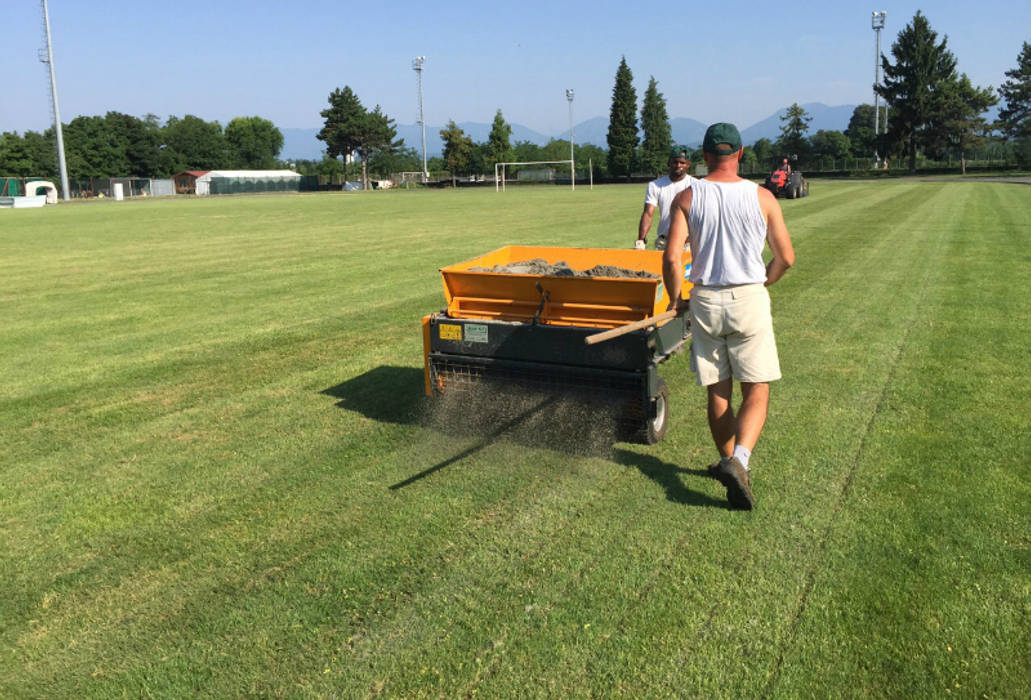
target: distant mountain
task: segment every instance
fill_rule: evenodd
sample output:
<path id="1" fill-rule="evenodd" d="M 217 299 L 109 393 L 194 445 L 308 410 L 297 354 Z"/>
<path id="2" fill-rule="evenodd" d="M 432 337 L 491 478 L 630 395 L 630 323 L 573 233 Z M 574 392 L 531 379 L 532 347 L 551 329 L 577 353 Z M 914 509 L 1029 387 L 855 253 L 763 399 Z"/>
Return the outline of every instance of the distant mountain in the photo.
<path id="1" fill-rule="evenodd" d="M 319 160 L 323 157 L 325 144 L 317 139 L 320 128 L 283 128 L 284 144 L 279 157 L 284 160 L 302 159 Z M 398 137 L 404 140 L 404 144 L 420 153 L 422 149 L 422 130 L 419 124 L 396 124 Z M 538 145 L 543 145 L 550 141 L 550 137 L 518 124 L 512 124 L 511 142 L 528 141 Z M 429 157 L 441 156 L 443 150 L 443 143 L 440 137 L 440 132 L 445 126 L 426 125 L 426 150 Z M 462 122 L 457 125 L 476 142 L 486 142 L 493 124 L 469 122 Z M 568 134 L 554 137 L 557 138 L 568 138 Z"/>
<path id="2" fill-rule="evenodd" d="M 595 117 L 574 126 L 574 138 L 577 144 L 590 144 L 603 148 L 607 148 L 607 139 L 609 122 L 607 117 Z M 693 147 L 701 145 L 707 125 L 693 119 L 685 118 L 675 118 L 670 120 L 673 142 Z M 568 132 L 564 132 L 553 137 L 557 139 L 568 139 Z"/>
<path id="3" fill-rule="evenodd" d="M 280 128 L 284 138 L 284 145 L 280 152 L 280 160 L 322 160 L 325 144 L 316 138 L 321 128 Z"/>
<path id="4" fill-rule="evenodd" d="M 421 154 L 422 146 L 422 134 L 421 127 L 417 124 L 398 124 L 397 128 L 398 136 L 404 139 L 406 146 L 412 148 Z M 519 124 L 511 124 L 512 129 L 511 142 L 526 141 L 539 145 L 548 143 L 549 137 Z M 444 144 L 439 135 L 446 125 L 434 126 L 426 125 L 426 148 L 428 157 L 442 156 Z M 474 142 L 482 143 L 487 141 L 493 124 L 470 122 L 461 122 L 457 124 Z"/>
<path id="5" fill-rule="evenodd" d="M 300 159 L 320 160 L 323 156 L 324 144 L 315 137 L 319 129 L 281 128 L 284 138 L 284 145 L 280 155 L 283 160 Z M 810 136 L 820 130 L 845 131 L 854 110 L 855 105 L 828 106 L 821 103 L 810 103 L 801 105 L 812 118 L 808 132 Z M 607 149 L 608 118 L 598 116 L 574 125 L 574 137 L 577 144 L 591 144 Z M 701 145 L 707 125 L 694 119 L 679 117 L 670 120 L 673 142 L 695 148 Z M 749 146 L 762 137 L 774 140 L 780 137 L 781 117 L 786 113 L 786 107 L 769 117 L 740 131 L 744 144 Z M 551 135 L 542 134 L 519 124 L 512 124 L 511 142 L 526 141 L 542 146 L 552 139 L 568 140 L 568 130 Z M 405 145 L 422 153 L 422 132 L 419 124 L 397 124 L 398 137 L 404 139 Z M 444 127 L 426 125 L 426 150 L 429 157 L 440 156 L 444 149 L 439 134 Z M 491 124 L 472 122 L 460 122 L 459 127 L 476 142 L 485 142 L 489 136 Z"/>
<path id="6" fill-rule="evenodd" d="M 675 118 L 670 120 L 673 140 L 674 144 L 679 145 L 685 145 L 692 148 L 701 146 L 708 125 L 693 119 L 687 118 Z"/>
<path id="7" fill-rule="evenodd" d="M 828 106 L 821 103 L 808 103 L 800 106 L 812 117 L 807 134 L 810 137 L 820 130 L 828 130 L 845 131 L 855 109 L 855 105 Z M 786 113 L 786 107 L 769 117 L 742 130 L 741 134 L 744 145 L 751 145 L 761 138 L 766 138 L 775 142 L 781 135 L 780 129 L 783 124 L 781 119 Z"/>
<path id="8" fill-rule="evenodd" d="M 603 148 L 607 148 L 607 137 L 609 125 L 609 121 L 608 117 L 602 117 L 598 116 L 575 125 L 573 135 L 574 139 L 577 144 L 591 144 Z M 568 139 L 568 130 L 555 138 Z"/>

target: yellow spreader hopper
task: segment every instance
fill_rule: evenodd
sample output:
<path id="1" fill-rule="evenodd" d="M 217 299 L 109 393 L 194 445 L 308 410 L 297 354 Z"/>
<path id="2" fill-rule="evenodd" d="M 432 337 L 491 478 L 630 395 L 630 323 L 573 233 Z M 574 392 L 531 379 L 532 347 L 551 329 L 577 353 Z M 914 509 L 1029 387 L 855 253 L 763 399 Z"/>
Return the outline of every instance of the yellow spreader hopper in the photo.
<path id="1" fill-rule="evenodd" d="M 423 318 L 426 393 L 431 396 L 501 381 L 531 390 L 601 396 L 621 402 L 620 433 L 624 438 L 653 444 L 663 437 L 668 424 L 668 391 L 656 367 L 681 349 L 689 336 L 687 320 L 682 315 L 591 346 L 584 339 L 600 330 L 616 328 L 657 315 L 666 309 L 669 301 L 661 279 L 662 252 L 650 251 L 528 246 L 507 246 L 476 258 L 441 268 L 447 308 Z M 689 253 L 685 252 L 684 297 L 688 292 Z"/>

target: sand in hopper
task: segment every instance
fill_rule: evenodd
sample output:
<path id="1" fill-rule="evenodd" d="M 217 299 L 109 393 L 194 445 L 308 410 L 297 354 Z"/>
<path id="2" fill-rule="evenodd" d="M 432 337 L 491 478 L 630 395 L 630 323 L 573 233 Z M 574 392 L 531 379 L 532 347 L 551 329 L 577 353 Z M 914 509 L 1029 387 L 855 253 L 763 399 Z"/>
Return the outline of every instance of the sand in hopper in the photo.
<path id="1" fill-rule="evenodd" d="M 595 277 L 660 279 L 660 275 L 646 271 L 632 270 L 610 265 L 597 265 L 587 270 L 575 270 L 562 260 L 553 264 L 539 258 L 533 260 L 512 262 L 504 265 L 496 265 L 492 268 L 480 267 L 474 267 L 469 270 L 505 274 L 527 274 L 562 277 Z"/>

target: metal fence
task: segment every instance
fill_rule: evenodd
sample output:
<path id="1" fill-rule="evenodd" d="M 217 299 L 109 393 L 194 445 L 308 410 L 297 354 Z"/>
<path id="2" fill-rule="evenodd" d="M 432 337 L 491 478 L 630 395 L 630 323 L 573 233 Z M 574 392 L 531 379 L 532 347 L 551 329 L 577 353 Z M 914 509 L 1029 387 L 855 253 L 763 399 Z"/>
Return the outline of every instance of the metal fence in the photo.
<path id="1" fill-rule="evenodd" d="M 70 196 L 74 198 L 112 197 L 115 184 L 121 184 L 124 198 L 175 195 L 173 179 L 144 178 L 88 178 L 68 181 Z"/>

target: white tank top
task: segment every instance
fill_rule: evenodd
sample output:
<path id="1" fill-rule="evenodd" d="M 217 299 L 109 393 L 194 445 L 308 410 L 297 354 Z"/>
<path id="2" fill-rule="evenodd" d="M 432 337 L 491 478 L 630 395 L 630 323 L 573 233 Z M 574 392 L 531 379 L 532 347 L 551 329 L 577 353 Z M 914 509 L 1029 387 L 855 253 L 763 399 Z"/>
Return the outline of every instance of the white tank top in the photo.
<path id="1" fill-rule="evenodd" d="M 726 183 L 701 179 L 692 183 L 692 199 L 688 217 L 689 239 L 692 257 L 690 280 L 695 284 L 705 286 L 720 286 L 765 283 L 766 275 L 762 254 L 767 233 L 766 221 L 759 204 L 757 184 L 748 180 Z"/>

